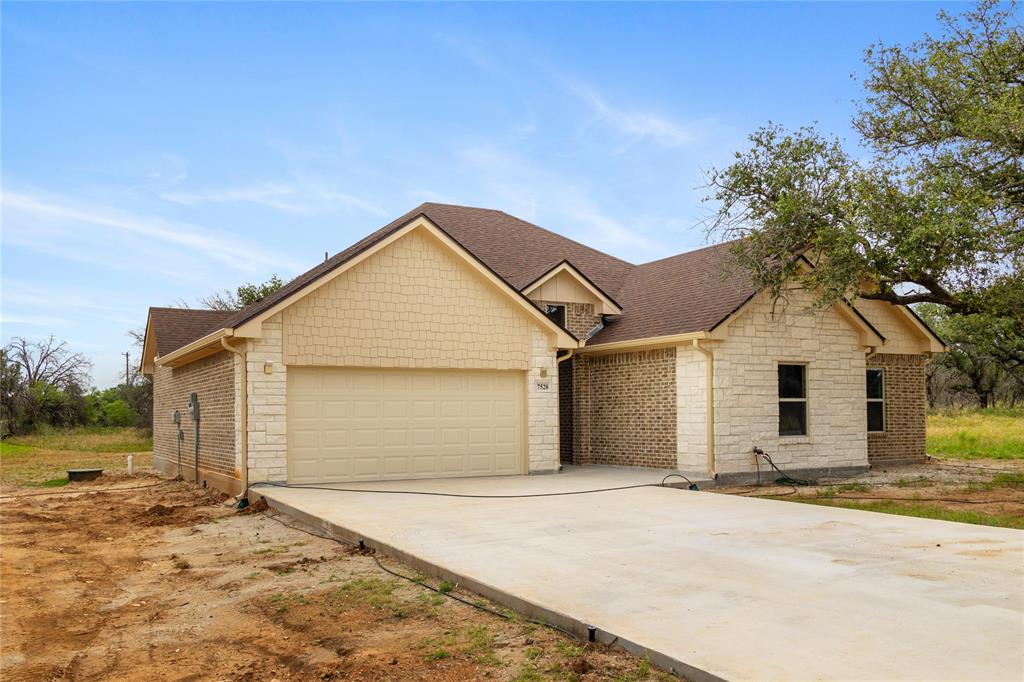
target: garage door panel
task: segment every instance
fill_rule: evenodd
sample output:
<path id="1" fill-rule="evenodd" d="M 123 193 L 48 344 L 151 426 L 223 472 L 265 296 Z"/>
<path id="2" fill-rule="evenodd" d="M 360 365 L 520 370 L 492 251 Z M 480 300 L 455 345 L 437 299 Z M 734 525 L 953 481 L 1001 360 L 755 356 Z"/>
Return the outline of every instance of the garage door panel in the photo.
<path id="1" fill-rule="evenodd" d="M 380 444 L 380 432 L 375 429 L 362 428 L 352 429 L 352 446 L 357 449 L 361 448 L 364 449 L 370 448 L 375 450 Z"/>
<path id="2" fill-rule="evenodd" d="M 461 455 L 443 455 L 441 465 L 442 473 L 447 474 L 460 473 L 466 471 L 467 467 L 466 458 Z"/>
<path id="3" fill-rule="evenodd" d="M 524 373 L 456 370 L 374 370 L 288 367 L 289 480 L 299 483 L 508 474 L 519 474 L 523 469 L 523 435 Z"/>
<path id="4" fill-rule="evenodd" d="M 381 416 L 382 412 L 381 400 L 353 400 L 353 416 L 360 418 L 377 418 Z"/>

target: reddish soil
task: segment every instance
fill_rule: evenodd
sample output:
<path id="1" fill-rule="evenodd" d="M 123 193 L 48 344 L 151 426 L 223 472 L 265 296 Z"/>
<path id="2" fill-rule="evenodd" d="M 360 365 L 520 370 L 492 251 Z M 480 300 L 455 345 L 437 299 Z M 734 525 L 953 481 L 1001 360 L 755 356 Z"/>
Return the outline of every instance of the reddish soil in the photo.
<path id="1" fill-rule="evenodd" d="M 163 482 L 154 477 L 105 477 L 54 492 L 88 491 L 72 495 L 39 494 L 39 489 L 8 490 L 11 496 L 0 500 L 0 584 L 0 678 L 7 680 L 429 680 L 656 679 L 664 676 L 622 651 L 583 645 L 550 629 L 517 620 L 502 620 L 383 573 L 371 557 L 283 525 L 265 512 L 239 513 L 218 497 L 182 483 Z M 106 489 L 149 484 L 153 487 L 115 492 Z M 388 562 L 392 568 L 411 575 L 410 568 Z M 476 596 L 457 590 L 461 596 L 476 601 Z"/>

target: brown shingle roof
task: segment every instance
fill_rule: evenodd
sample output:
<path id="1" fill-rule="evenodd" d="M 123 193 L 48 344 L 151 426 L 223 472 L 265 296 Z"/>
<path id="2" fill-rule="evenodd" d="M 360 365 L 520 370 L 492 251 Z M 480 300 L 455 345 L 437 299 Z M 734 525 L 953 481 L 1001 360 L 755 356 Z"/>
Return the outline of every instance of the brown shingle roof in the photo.
<path id="1" fill-rule="evenodd" d="M 497 210 L 430 203 L 425 203 L 416 208 L 291 281 L 272 295 L 239 312 L 227 321 L 227 326 L 236 326 L 254 317 L 399 229 L 419 215 L 425 216 L 518 290 L 564 258 L 570 261 L 604 291 L 613 298 L 634 265 Z"/>
<path id="2" fill-rule="evenodd" d="M 224 326 L 223 322 L 232 315 L 233 311 L 155 307 L 150 307 L 149 312 L 151 325 L 155 339 L 157 355 L 163 356 Z"/>
<path id="3" fill-rule="evenodd" d="M 591 345 L 710 330 L 741 305 L 757 290 L 747 277 L 735 271 L 731 264 L 730 248 L 735 242 L 727 242 L 634 267 L 617 299 L 624 313 L 607 321 L 605 328 L 587 342 Z"/>
<path id="4" fill-rule="evenodd" d="M 238 312 L 188 311 L 177 309 L 151 309 L 208 315 L 209 324 L 200 326 L 198 316 L 187 322 L 177 322 L 176 330 L 163 333 L 174 340 L 157 337 L 162 355 L 221 327 L 235 327 L 251 319 L 394 232 L 422 214 L 515 288 L 519 291 L 563 260 L 567 260 L 623 308 L 623 314 L 613 319 L 588 344 L 622 341 L 711 329 L 755 292 L 753 286 L 742 276 L 730 275 L 726 263 L 730 253 L 726 243 L 641 265 L 632 264 L 497 210 L 432 203 L 424 203 L 291 281 L 270 296 Z"/>

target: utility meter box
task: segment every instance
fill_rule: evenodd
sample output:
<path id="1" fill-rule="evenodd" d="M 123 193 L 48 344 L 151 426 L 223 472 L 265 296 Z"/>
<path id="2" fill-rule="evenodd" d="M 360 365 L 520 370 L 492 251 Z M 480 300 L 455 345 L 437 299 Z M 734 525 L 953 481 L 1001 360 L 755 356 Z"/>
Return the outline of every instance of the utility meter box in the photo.
<path id="1" fill-rule="evenodd" d="M 200 413 L 198 397 L 197 393 L 190 393 L 188 408 L 189 415 L 192 420 L 197 422 L 200 421 Z"/>
<path id="2" fill-rule="evenodd" d="M 181 420 L 181 415 L 179 410 L 173 410 L 172 412 L 171 419 L 173 424 L 180 424 Z"/>

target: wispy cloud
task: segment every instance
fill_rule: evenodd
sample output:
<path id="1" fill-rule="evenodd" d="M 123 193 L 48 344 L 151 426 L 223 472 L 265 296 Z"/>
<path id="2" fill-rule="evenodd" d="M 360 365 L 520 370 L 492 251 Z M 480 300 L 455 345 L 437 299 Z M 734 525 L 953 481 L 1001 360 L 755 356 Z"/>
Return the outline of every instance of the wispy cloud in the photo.
<path id="1" fill-rule="evenodd" d="M 666 250 L 664 246 L 644 232 L 628 226 L 609 213 L 598 199 L 581 183 L 572 181 L 563 174 L 547 169 L 518 154 L 488 145 L 480 145 L 461 150 L 459 157 L 483 186 L 482 204 L 501 208 L 515 215 L 532 220 L 541 220 L 545 226 L 572 237 L 594 247 L 636 258 L 663 254 Z"/>
<path id="2" fill-rule="evenodd" d="M 303 186 L 278 182 L 203 191 L 185 191 L 163 192 L 158 195 L 163 200 L 187 206 L 196 206 L 206 204 L 232 204 L 247 203 L 264 206 L 283 212 L 297 214 L 331 210 L 337 208 L 356 211 L 378 216 L 387 215 L 384 210 L 370 201 L 345 192 L 321 187 L 322 182 L 312 182 Z"/>
<path id="3" fill-rule="evenodd" d="M 55 327 L 66 327 L 72 324 L 69 320 L 55 316 L 33 315 L 10 314 L 4 312 L 0 314 L 0 326 L 12 325 L 13 324 L 50 328 Z"/>
<path id="4" fill-rule="evenodd" d="M 284 200 L 296 196 L 294 188 L 286 184 L 268 183 L 243 187 L 227 188 L 209 191 L 193 192 L 178 191 L 174 192 L 162 192 L 158 195 L 163 200 L 188 206 L 215 203 L 219 204 L 242 203 L 250 203 L 265 206 L 286 212 L 299 213 L 305 210 L 304 205 Z"/>
<path id="5" fill-rule="evenodd" d="M 41 196 L 5 190 L 0 196 L 5 228 L 4 241 L 15 241 L 23 246 L 58 251 L 74 248 L 73 243 L 83 243 L 93 251 L 98 245 L 106 251 L 108 261 L 124 260 L 132 255 L 112 248 L 118 238 L 140 238 L 146 241 L 142 246 L 151 253 L 153 244 L 180 249 L 186 257 L 200 258 L 227 266 L 241 272 L 263 272 L 275 269 L 299 270 L 302 265 L 278 252 L 261 248 L 250 240 L 191 224 L 165 220 L 159 217 L 130 214 L 113 208 L 84 205 L 64 197 Z M 141 270 L 160 263 L 159 257 L 137 263 Z M 165 258 L 173 255 L 164 253 Z"/>
<path id="6" fill-rule="evenodd" d="M 565 81 L 569 91 L 588 105 L 592 112 L 591 118 L 587 121 L 587 125 L 602 124 L 632 141 L 649 141 L 660 146 L 670 148 L 680 147 L 692 143 L 697 137 L 699 125 L 692 123 L 684 123 L 674 120 L 666 115 L 617 107 L 613 105 L 593 86 L 579 81 Z"/>

